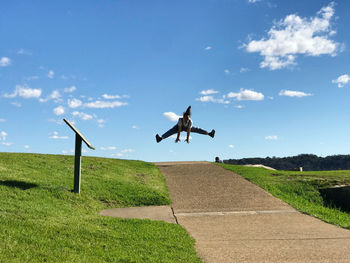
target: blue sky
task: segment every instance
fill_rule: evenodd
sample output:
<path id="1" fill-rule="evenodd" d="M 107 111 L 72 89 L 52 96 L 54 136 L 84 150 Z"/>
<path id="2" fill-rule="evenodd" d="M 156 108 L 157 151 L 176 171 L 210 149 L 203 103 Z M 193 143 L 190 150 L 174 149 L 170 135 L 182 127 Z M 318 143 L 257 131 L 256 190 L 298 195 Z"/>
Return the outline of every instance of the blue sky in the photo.
<path id="1" fill-rule="evenodd" d="M 84 155 L 152 161 L 205 160 L 253 157 L 288 156 L 304 153 L 313 153 L 321 156 L 349 153 L 350 145 L 350 58 L 349 1 L 298 0 L 292 1 L 260 0 L 136 1 L 0 1 L 0 152 L 28 152 L 58 154 L 74 154 L 74 133 L 61 121 L 65 118 L 73 122 L 97 150 L 93 151 L 84 146 Z M 189 145 L 183 141 L 175 145 L 173 137 L 156 144 L 154 137 L 156 133 L 162 134 L 176 123 L 176 116 L 181 114 L 191 104 L 193 125 L 209 130 L 216 129 L 216 138 L 194 134 Z"/>

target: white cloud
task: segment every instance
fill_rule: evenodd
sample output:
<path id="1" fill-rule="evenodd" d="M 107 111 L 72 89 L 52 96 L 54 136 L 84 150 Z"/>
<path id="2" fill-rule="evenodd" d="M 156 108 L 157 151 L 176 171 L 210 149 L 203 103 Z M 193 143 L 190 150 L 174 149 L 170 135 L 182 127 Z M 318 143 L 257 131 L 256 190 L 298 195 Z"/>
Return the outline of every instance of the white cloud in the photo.
<path id="1" fill-rule="evenodd" d="M 106 151 L 110 151 L 115 150 L 118 148 L 114 146 L 109 146 L 107 147 L 100 147 L 101 150 Z"/>
<path id="2" fill-rule="evenodd" d="M 97 119 L 98 126 L 99 128 L 103 128 L 104 127 L 104 123 L 106 123 L 106 120 L 102 119 Z"/>
<path id="3" fill-rule="evenodd" d="M 104 94 L 101 96 L 105 99 L 119 99 L 122 97 L 119 95 L 112 95 Z"/>
<path id="4" fill-rule="evenodd" d="M 234 108 L 241 109 L 245 107 L 242 105 L 237 105 L 233 107 L 236 107 Z"/>
<path id="5" fill-rule="evenodd" d="M 85 113 L 83 112 L 74 111 L 73 113 L 72 111 L 72 115 L 80 118 L 83 120 L 88 120 L 93 119 L 93 116 Z"/>
<path id="6" fill-rule="evenodd" d="M 234 145 L 231 144 L 227 147 L 231 148 L 234 148 Z"/>
<path id="7" fill-rule="evenodd" d="M 39 101 L 42 102 L 46 102 L 50 100 L 55 100 L 56 102 L 60 101 L 61 95 L 59 91 L 57 90 L 55 90 L 45 99 L 40 98 Z"/>
<path id="8" fill-rule="evenodd" d="M 133 149 L 123 149 L 125 150 L 121 150 L 120 152 L 113 154 L 111 154 L 111 156 L 115 156 L 120 157 L 124 156 L 126 154 L 131 153 L 136 151 Z"/>
<path id="9" fill-rule="evenodd" d="M 236 93 L 232 92 L 228 93 L 227 96 L 229 98 L 234 98 L 240 101 L 241 100 L 250 100 L 259 101 L 264 99 L 264 95 L 262 93 L 256 92 L 252 90 L 246 89 L 240 89 L 240 92 Z"/>
<path id="10" fill-rule="evenodd" d="M 73 98 L 74 99 L 69 99 L 68 102 L 68 106 L 71 108 L 76 108 L 82 106 L 83 103 L 81 103 L 83 102 L 77 99 Z"/>
<path id="11" fill-rule="evenodd" d="M 1 57 L 0 62 L 0 67 L 6 67 L 10 65 L 11 63 L 11 59 L 7 57 Z"/>
<path id="12" fill-rule="evenodd" d="M 256 3 L 261 1 L 263 0 L 248 0 L 248 3 Z"/>
<path id="13" fill-rule="evenodd" d="M 17 107 L 21 107 L 22 106 L 21 103 L 17 102 L 12 102 L 11 104 Z"/>
<path id="14" fill-rule="evenodd" d="M 29 149 L 31 147 L 29 145 L 25 145 L 24 147 L 25 149 Z"/>
<path id="15" fill-rule="evenodd" d="M 308 96 L 312 96 L 313 95 L 309 93 L 305 93 L 300 91 L 284 90 L 282 90 L 279 92 L 279 96 L 284 96 L 295 97 L 299 97 L 299 98 Z"/>
<path id="16" fill-rule="evenodd" d="M 69 88 L 64 88 L 64 92 L 67 93 L 71 93 L 75 91 L 76 90 L 76 86 L 72 86 Z"/>
<path id="17" fill-rule="evenodd" d="M 70 137 L 66 136 L 60 136 L 59 137 L 58 132 L 54 131 L 49 138 L 54 139 L 67 139 Z"/>
<path id="18" fill-rule="evenodd" d="M 39 79 L 39 76 L 34 75 L 32 76 L 24 78 L 28 81 L 35 80 Z"/>
<path id="19" fill-rule="evenodd" d="M 16 85 L 15 91 L 11 94 L 6 94 L 2 97 L 7 98 L 14 98 L 18 96 L 25 98 L 38 98 L 41 96 L 42 92 L 42 90 L 40 89 L 32 89 L 25 85 L 24 86 L 20 85 Z"/>
<path id="20" fill-rule="evenodd" d="M 212 96 L 203 96 L 197 99 L 196 100 L 203 102 L 216 102 L 216 99 Z"/>
<path id="21" fill-rule="evenodd" d="M 207 89 L 209 90 L 204 90 L 199 93 L 202 95 L 210 95 L 220 93 L 218 91 L 211 89 Z"/>
<path id="22" fill-rule="evenodd" d="M 63 155 L 64 154 L 73 153 L 76 151 L 73 149 L 69 150 L 62 150 Z"/>
<path id="23" fill-rule="evenodd" d="M 178 120 L 180 117 L 181 119 L 181 116 L 176 114 L 177 113 L 171 112 L 164 112 L 163 115 L 165 117 L 169 120 L 173 122 L 179 121 Z"/>
<path id="24" fill-rule="evenodd" d="M 224 72 L 225 74 L 229 75 L 231 73 L 229 69 L 225 69 Z"/>
<path id="25" fill-rule="evenodd" d="M 213 48 L 210 46 L 208 46 L 203 49 L 207 50 L 211 50 Z"/>
<path id="26" fill-rule="evenodd" d="M 336 80 L 332 80 L 332 83 L 334 83 L 338 84 L 338 87 L 341 88 L 350 81 L 350 76 L 346 74 L 339 76 Z"/>
<path id="27" fill-rule="evenodd" d="M 140 128 L 136 125 L 133 125 L 132 128 L 134 129 L 138 129 Z"/>
<path id="28" fill-rule="evenodd" d="M 54 111 L 54 114 L 58 116 L 64 114 L 65 112 L 65 108 L 63 106 L 59 106 L 55 108 L 54 107 L 53 113 Z"/>
<path id="29" fill-rule="evenodd" d="M 99 119 L 96 121 L 100 124 L 107 122 L 105 121 L 107 120 Z"/>
<path id="30" fill-rule="evenodd" d="M 10 146 L 14 144 L 13 143 L 7 142 L 2 142 L 2 145 L 6 146 Z"/>
<path id="31" fill-rule="evenodd" d="M 131 153 L 136 151 L 133 149 L 125 149 L 120 152 L 125 154 L 126 153 Z"/>
<path id="32" fill-rule="evenodd" d="M 249 68 L 247 68 L 241 67 L 240 69 L 240 73 L 244 73 L 249 71 Z"/>
<path id="33" fill-rule="evenodd" d="M 128 105 L 128 103 L 124 102 L 116 101 L 112 102 L 106 101 L 98 101 L 100 100 L 93 102 L 84 104 L 85 107 L 92 108 L 112 108 L 124 106 Z"/>
<path id="34" fill-rule="evenodd" d="M 49 71 L 47 76 L 49 77 L 47 78 L 53 79 L 54 78 L 54 74 L 55 74 L 53 70 L 51 70 Z"/>
<path id="35" fill-rule="evenodd" d="M 265 136 L 265 139 L 268 140 L 278 140 L 278 136 L 274 135 L 269 135 L 271 136 Z"/>
<path id="36" fill-rule="evenodd" d="M 5 119 L 1 119 L 0 117 L 0 122 L 6 122 L 6 120 Z"/>
<path id="37" fill-rule="evenodd" d="M 231 103 L 227 100 L 220 98 L 219 99 L 215 98 L 212 96 L 203 96 L 201 97 L 196 99 L 197 101 L 206 102 L 210 102 L 224 104 L 228 104 Z"/>
<path id="38" fill-rule="evenodd" d="M 0 133 L 0 140 L 6 140 L 6 138 L 8 135 L 6 132 L 2 131 Z"/>
<path id="39" fill-rule="evenodd" d="M 17 53 L 19 55 L 28 55 L 28 56 L 32 55 L 32 53 L 28 51 L 23 49 L 24 48 L 22 48 L 18 50 Z"/>
<path id="40" fill-rule="evenodd" d="M 309 18 L 303 18 L 293 14 L 287 16 L 282 20 L 276 23 L 268 32 L 269 39 L 254 40 L 250 41 L 245 47 L 248 52 L 259 52 L 264 58 L 260 65 L 261 69 L 266 67 L 272 70 L 280 69 L 296 63 L 296 55 L 301 54 L 311 56 L 317 56 L 325 54 L 335 56 L 340 48 L 340 44 L 329 39 L 329 37 L 335 34 L 335 32 L 331 27 L 331 19 L 334 14 L 334 3 L 332 2 L 327 6 L 322 8 L 317 14 L 317 16 Z"/>

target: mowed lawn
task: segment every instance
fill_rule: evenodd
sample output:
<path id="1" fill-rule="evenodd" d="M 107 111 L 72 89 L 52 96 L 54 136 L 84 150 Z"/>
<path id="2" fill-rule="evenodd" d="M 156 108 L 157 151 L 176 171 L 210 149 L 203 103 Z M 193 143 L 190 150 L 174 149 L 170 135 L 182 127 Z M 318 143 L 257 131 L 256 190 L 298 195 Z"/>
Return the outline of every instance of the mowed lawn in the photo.
<path id="1" fill-rule="evenodd" d="M 318 189 L 339 185 L 350 185 L 350 171 L 346 170 L 332 171 L 315 171 L 305 172 L 283 171 L 274 171 L 261 168 L 247 167 L 235 165 L 221 164 L 219 165 L 240 175 L 264 189 L 276 197 L 284 201 L 300 211 L 344 228 L 350 229 L 350 214 L 339 209 L 331 205 L 324 201 Z"/>
<path id="2" fill-rule="evenodd" d="M 101 216 L 97 213 L 105 208 L 157 205 L 166 205 L 171 202 L 164 180 L 157 167 L 152 164 L 139 161 L 130 161 L 114 159 L 83 157 L 82 166 L 81 195 L 73 193 L 74 163 L 74 156 L 7 153 L 0 153 L 0 262 L 187 262 L 200 262 L 194 248 L 194 241 L 181 226 L 158 221 L 132 219 L 128 220 Z"/>

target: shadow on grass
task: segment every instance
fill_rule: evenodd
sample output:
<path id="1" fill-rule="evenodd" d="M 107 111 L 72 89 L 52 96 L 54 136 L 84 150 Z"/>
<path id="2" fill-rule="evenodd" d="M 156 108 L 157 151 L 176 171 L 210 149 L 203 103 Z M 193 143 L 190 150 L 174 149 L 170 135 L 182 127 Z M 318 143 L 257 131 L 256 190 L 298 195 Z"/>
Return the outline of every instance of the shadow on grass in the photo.
<path id="1" fill-rule="evenodd" d="M 4 181 L 0 181 L 0 185 L 6 186 L 14 188 L 18 188 L 24 190 L 30 189 L 31 188 L 38 187 L 38 185 L 33 183 L 29 183 L 21 181 L 13 180 L 6 180 Z"/>

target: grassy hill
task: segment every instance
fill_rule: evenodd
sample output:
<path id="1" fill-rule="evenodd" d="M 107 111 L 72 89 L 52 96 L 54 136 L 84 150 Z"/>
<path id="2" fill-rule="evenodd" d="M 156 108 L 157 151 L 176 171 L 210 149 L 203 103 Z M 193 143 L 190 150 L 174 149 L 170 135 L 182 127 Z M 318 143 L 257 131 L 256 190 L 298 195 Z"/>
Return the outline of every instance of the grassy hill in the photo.
<path id="1" fill-rule="evenodd" d="M 254 183 L 269 192 L 274 196 L 284 201 L 300 211 L 344 228 L 350 229 L 350 214 L 328 200 L 324 200 L 320 193 L 320 189 L 340 185 L 350 185 L 350 170 L 326 171 L 311 171 L 307 172 L 275 171 L 259 168 L 246 167 L 237 165 L 219 164 L 221 166 L 242 176 L 246 179 Z"/>
<path id="2" fill-rule="evenodd" d="M 82 163 L 81 195 L 72 192 L 74 172 L 74 156 L 9 153 L 0 153 L 0 262 L 201 262 L 194 251 L 194 241 L 183 228 L 178 225 L 158 221 L 109 218 L 98 215 L 98 211 L 111 207 L 120 207 L 154 205 L 165 205 L 171 202 L 169 197 L 164 178 L 153 164 L 137 161 L 84 157 Z"/>

